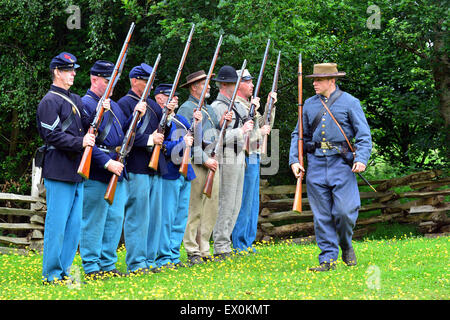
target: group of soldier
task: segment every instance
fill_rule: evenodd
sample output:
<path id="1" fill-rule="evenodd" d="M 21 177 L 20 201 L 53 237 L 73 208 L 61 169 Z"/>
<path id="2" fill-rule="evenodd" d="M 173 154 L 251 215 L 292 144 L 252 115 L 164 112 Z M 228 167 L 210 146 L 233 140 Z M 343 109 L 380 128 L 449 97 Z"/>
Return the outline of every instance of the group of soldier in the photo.
<path id="1" fill-rule="evenodd" d="M 87 279 L 98 279 L 107 276 L 121 276 L 133 273 L 155 273 L 165 268 L 175 268 L 186 266 L 180 260 L 180 249 L 183 241 L 189 266 L 229 258 L 232 252 L 254 252 L 252 245 L 255 240 L 259 207 L 259 192 L 260 138 L 270 133 L 270 125 L 264 125 L 263 117 L 257 112 L 254 121 L 247 119 L 251 102 L 259 108 L 259 98 L 251 99 L 253 91 L 252 77 L 247 69 L 237 70 L 230 66 L 223 66 L 214 79 L 219 89 L 219 94 L 211 105 L 198 106 L 200 95 L 206 85 L 208 99 L 210 87 L 206 82 L 207 75 L 201 70 L 188 75 L 185 83 L 179 87 L 189 89 L 189 98 L 178 108 L 178 92 L 168 101 L 172 88 L 171 84 L 159 84 L 143 102 L 141 98 L 153 68 L 144 62 L 129 71 L 130 91 L 116 102 L 109 98 L 102 99 L 116 66 L 111 62 L 98 59 L 90 69 L 90 86 L 83 98 L 71 92 L 78 65 L 75 55 L 63 51 L 50 61 L 50 70 L 53 83 L 37 108 L 37 125 L 39 133 L 45 143 L 45 155 L 42 168 L 47 200 L 47 212 L 45 225 L 42 274 L 44 283 L 70 281 L 70 267 L 79 248 L 83 268 Z M 117 153 L 136 111 L 140 116 L 132 146 L 124 162 L 118 160 Z M 92 159 L 89 179 L 84 179 L 76 172 L 85 147 L 92 147 Z M 118 247 L 122 234 L 126 250 L 127 274 L 116 269 Z M 112 174 L 119 176 L 113 203 L 109 203 L 102 199 Z M 186 176 L 179 173 L 180 160 L 186 147 L 192 147 L 192 156 Z M 213 156 L 212 151 L 218 140 L 219 131 L 224 121 L 226 129 L 220 158 Z M 104 115 L 95 135 L 87 131 L 100 107 L 105 109 Z M 162 145 L 157 171 L 148 167 L 154 146 Z M 209 198 L 201 192 L 210 171 L 214 172 L 213 189 Z M 157 129 L 166 107 L 168 111 L 168 126 L 163 134 Z M 241 79 L 233 109 L 227 110 L 239 75 Z M 242 149 L 246 136 L 250 136 L 250 149 L 245 153 Z M 193 135 L 188 133 L 192 125 L 196 128 Z M 212 235 L 214 246 L 211 254 L 210 241 Z M 276 93 L 270 95 L 276 100 Z"/>
<path id="2" fill-rule="evenodd" d="M 179 259 L 182 242 L 187 254 L 187 265 L 191 266 L 213 260 L 226 260 L 235 252 L 255 253 L 253 243 L 256 236 L 259 207 L 259 177 L 262 138 L 270 134 L 275 114 L 275 108 L 268 115 L 267 104 L 261 116 L 259 97 L 253 97 L 253 78 L 247 69 L 238 70 L 228 65 L 222 66 L 213 80 L 220 92 L 210 105 L 206 102 L 210 95 L 209 78 L 202 69 L 188 75 L 185 83 L 178 87 L 189 89 L 189 98 L 179 107 L 178 94 L 170 84 L 159 84 L 145 100 L 141 98 L 154 68 L 144 62 L 129 71 L 130 91 L 116 102 L 104 95 L 116 66 L 108 61 L 98 59 L 90 69 L 90 87 L 82 98 L 71 91 L 78 66 L 76 56 L 63 51 L 50 61 L 50 71 L 53 83 L 37 108 L 37 129 L 45 144 L 45 156 L 41 167 L 46 189 L 47 211 L 45 224 L 42 273 L 44 284 L 70 280 L 70 267 L 79 248 L 83 269 L 88 279 L 139 273 L 155 273 L 165 268 L 177 268 L 185 266 Z M 315 237 L 320 250 L 318 266 L 310 271 L 328 271 L 334 269 L 341 248 L 343 261 L 349 266 L 356 265 L 356 256 L 352 246 L 352 236 L 360 205 L 359 194 L 355 174 L 365 170 L 372 148 L 370 129 L 358 99 L 340 89 L 335 81 L 346 73 L 338 71 L 335 63 L 314 64 L 313 83 L 316 95 L 306 100 L 301 113 L 301 135 L 298 122 L 292 134 L 289 162 L 294 176 L 301 179 L 305 170 L 298 145 L 300 139 L 307 155 L 308 171 L 306 176 L 307 194 L 314 217 Z M 118 150 L 135 114 L 139 114 L 139 122 L 135 129 L 133 142 L 124 161 L 118 161 Z M 84 179 L 77 171 L 85 147 L 93 148 L 89 179 Z M 122 234 L 126 250 L 126 274 L 116 268 L 118 247 Z M 106 202 L 102 197 L 113 174 L 119 177 L 113 203 Z M 190 163 L 186 174 L 180 174 L 180 162 L 187 147 L 192 150 Z M 88 130 L 100 108 L 106 111 L 95 135 Z M 162 146 L 156 171 L 148 166 L 156 146 Z M 204 196 L 203 187 L 212 172 L 214 177 L 210 196 Z M 165 132 L 158 130 L 161 118 L 168 115 Z M 276 92 L 270 92 L 266 100 L 276 102 Z M 256 107 L 256 117 L 248 117 L 252 105 Z M 199 101 L 205 92 L 205 103 L 199 107 Z"/>

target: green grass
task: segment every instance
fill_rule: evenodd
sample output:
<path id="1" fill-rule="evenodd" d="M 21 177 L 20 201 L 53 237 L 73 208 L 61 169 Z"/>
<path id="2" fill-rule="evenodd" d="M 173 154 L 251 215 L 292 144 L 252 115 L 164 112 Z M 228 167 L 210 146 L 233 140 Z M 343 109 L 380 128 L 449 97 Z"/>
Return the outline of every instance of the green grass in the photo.
<path id="1" fill-rule="evenodd" d="M 306 269 L 317 264 L 318 247 L 314 244 L 300 245 L 289 243 L 264 243 L 257 246 L 258 253 L 239 256 L 225 262 L 212 262 L 190 268 L 183 268 L 176 270 L 167 270 L 160 273 L 94 281 L 85 281 L 79 285 L 63 286 L 44 286 L 41 282 L 42 255 L 32 254 L 27 256 L 13 255 L 0 255 L 0 300 L 20 299 L 25 300 L 69 300 L 73 299 L 116 300 L 130 299 L 207 300 L 243 300 L 274 299 L 279 300 L 312 299 L 364 300 L 377 299 L 395 300 L 410 299 L 448 299 L 450 295 L 449 276 L 450 272 L 449 259 L 449 237 L 430 239 L 410 236 L 379 240 L 354 241 L 354 246 L 358 259 L 358 266 L 348 267 L 340 260 L 335 271 L 324 273 L 311 273 Z M 73 273 L 83 281 L 84 277 L 79 254 L 74 260 Z M 125 271 L 125 250 L 121 247 L 117 266 L 121 271 Z"/>

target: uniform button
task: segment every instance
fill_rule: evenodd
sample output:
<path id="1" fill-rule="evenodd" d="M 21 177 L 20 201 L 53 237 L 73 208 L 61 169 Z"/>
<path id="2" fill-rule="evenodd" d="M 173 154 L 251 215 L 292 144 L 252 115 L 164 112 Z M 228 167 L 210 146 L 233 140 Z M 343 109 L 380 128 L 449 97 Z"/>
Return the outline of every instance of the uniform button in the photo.
<path id="1" fill-rule="evenodd" d="M 322 138 L 322 141 L 326 141 L 326 138 Z"/>
<path id="2" fill-rule="evenodd" d="M 326 151 L 327 150 L 323 149 L 323 153 L 326 153 Z"/>
<path id="3" fill-rule="evenodd" d="M 322 131 L 321 134 L 324 135 L 325 133 L 325 131 Z"/>
<path id="4" fill-rule="evenodd" d="M 324 125 L 323 123 L 322 128 L 325 128 L 325 124 Z"/>
<path id="5" fill-rule="evenodd" d="M 322 121 L 325 121 L 325 118 L 322 118 Z"/>
<path id="6" fill-rule="evenodd" d="M 82 131 L 80 127 L 79 131 L 81 132 Z"/>

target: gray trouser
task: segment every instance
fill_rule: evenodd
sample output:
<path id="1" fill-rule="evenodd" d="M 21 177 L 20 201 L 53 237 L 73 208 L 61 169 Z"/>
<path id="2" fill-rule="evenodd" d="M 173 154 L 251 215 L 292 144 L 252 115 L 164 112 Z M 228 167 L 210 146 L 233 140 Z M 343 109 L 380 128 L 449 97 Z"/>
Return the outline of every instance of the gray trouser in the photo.
<path id="1" fill-rule="evenodd" d="M 210 199 L 203 194 L 203 190 L 208 173 L 208 169 L 202 165 L 192 164 L 196 177 L 191 183 L 191 189 L 188 218 L 183 241 L 185 249 L 188 255 L 198 255 L 205 257 L 210 255 L 210 248 L 209 241 L 217 218 L 219 197 L 220 177 L 220 171 L 218 167 L 215 173 L 213 185 Z"/>
<path id="2" fill-rule="evenodd" d="M 226 148 L 223 160 L 220 166 L 220 179 L 219 202 L 219 211 L 217 220 L 213 231 L 214 247 L 214 254 L 231 252 L 231 235 L 235 225 L 241 206 L 245 168 L 245 157 L 244 152 L 241 152 L 237 155 L 234 154 L 234 150 Z"/>

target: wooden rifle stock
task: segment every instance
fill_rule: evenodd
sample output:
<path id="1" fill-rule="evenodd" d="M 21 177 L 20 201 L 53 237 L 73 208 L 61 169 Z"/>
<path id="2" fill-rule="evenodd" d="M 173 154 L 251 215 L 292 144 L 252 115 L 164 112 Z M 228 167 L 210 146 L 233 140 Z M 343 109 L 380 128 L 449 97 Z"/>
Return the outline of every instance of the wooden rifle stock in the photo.
<path id="1" fill-rule="evenodd" d="M 221 35 L 218 42 L 206 79 L 199 100 L 198 106 L 200 112 L 204 104 L 204 101 L 206 97 L 208 87 L 219 53 L 220 48 L 223 40 L 223 35 Z M 180 167 L 179 172 L 181 174 L 186 178 L 188 169 L 188 166 L 190 162 L 190 158 L 191 148 L 190 146 L 186 146 Z M 193 135 L 195 128 L 195 119 L 192 119 L 192 123 L 186 135 Z"/>
<path id="2" fill-rule="evenodd" d="M 222 148 L 223 137 L 224 139 L 225 130 L 227 126 L 227 122 L 224 118 L 221 128 L 215 147 L 211 155 L 214 160 L 221 146 Z M 206 182 L 203 190 L 203 194 L 205 194 L 210 199 L 211 195 L 215 172 L 209 168 Z M 234 104 L 239 86 L 242 78 L 243 72 L 241 72 L 239 76 L 235 85 L 234 91 L 227 111 L 230 112 Z M 241 70 L 245 69 L 247 62 L 245 58 L 242 65 Z"/>
<path id="3" fill-rule="evenodd" d="M 264 71 L 268 56 L 268 53 L 270 45 L 270 39 L 268 39 L 266 46 L 265 51 L 261 65 L 259 74 L 256 86 L 254 91 L 253 98 L 258 97 Z M 247 155 L 249 153 L 250 149 L 250 133 L 247 133 L 244 138 L 244 144 L 243 148 Z M 253 120 L 254 119 L 256 106 L 253 104 L 251 104 L 249 112 L 249 120 Z"/>
<path id="4" fill-rule="evenodd" d="M 213 183 L 214 181 L 215 171 L 209 169 L 204 188 L 203 193 L 204 194 L 209 198 L 211 198 Z"/>
<path id="5" fill-rule="evenodd" d="M 181 74 L 190 46 L 195 28 L 195 24 L 193 24 L 191 28 L 179 66 L 173 83 L 172 88 L 167 101 L 164 107 L 164 112 L 158 127 L 157 132 L 163 134 L 165 133 L 169 111 L 167 106 L 172 100 L 180 78 Z M 162 145 L 156 143 L 153 148 L 152 155 L 149 163 L 149 167 L 156 171 L 158 167 L 159 159 L 160 154 Z"/>
<path id="6" fill-rule="evenodd" d="M 98 134 L 98 129 L 100 126 L 104 113 L 103 102 L 110 97 L 117 82 L 120 77 L 126 58 L 127 53 L 130 40 L 135 27 L 134 21 L 131 25 L 114 68 L 112 75 L 104 94 L 99 101 L 97 107 L 96 115 L 94 119 L 89 128 L 88 133 L 96 135 Z M 92 153 L 92 147 L 86 145 L 77 173 L 80 174 L 84 179 L 89 179 L 91 161 Z"/>
<path id="7" fill-rule="evenodd" d="M 281 56 L 281 51 L 279 51 L 275 70 L 273 80 L 272 87 L 272 91 L 270 92 L 276 92 L 277 90 L 277 86 L 279 75 L 280 60 Z M 272 109 L 274 102 L 274 98 L 270 97 L 268 105 L 267 118 L 266 116 L 265 123 L 266 125 L 270 125 L 270 121 L 271 117 Z M 268 135 L 264 135 L 263 139 L 263 143 L 261 148 L 261 152 L 262 154 L 266 154 L 267 153 L 267 149 Z"/>
<path id="8" fill-rule="evenodd" d="M 117 157 L 116 161 L 123 163 L 125 162 L 125 159 L 132 147 L 134 142 L 135 134 L 137 125 L 141 117 L 140 113 L 137 111 L 135 111 L 130 125 L 124 138 Z M 146 86 L 140 99 L 138 103 L 142 102 L 146 100 L 151 90 L 154 81 L 161 56 L 159 53 L 153 66 L 152 71 L 147 82 Z M 104 198 L 110 205 L 113 203 L 116 188 L 119 177 L 115 174 L 113 174 L 109 182 L 107 189 L 105 193 Z"/>
<path id="9" fill-rule="evenodd" d="M 298 132 L 299 136 L 298 143 L 298 157 L 299 163 L 302 167 L 304 166 L 303 159 L 303 129 L 302 114 L 303 110 L 302 99 L 302 57 L 299 53 L 298 74 Z M 296 190 L 294 200 L 293 207 L 293 211 L 300 213 L 302 212 L 302 182 L 304 174 L 301 170 L 300 176 L 297 180 Z"/>
<path id="10" fill-rule="evenodd" d="M 77 173 L 86 179 L 90 179 L 89 178 L 91 163 L 92 153 L 93 147 L 91 146 L 86 146 L 83 153 L 78 169 Z M 91 128 L 93 127 L 89 128 L 88 133 L 93 134 L 95 134 L 95 132 L 93 128 Z"/>
<path id="11" fill-rule="evenodd" d="M 118 180 L 119 176 L 118 176 L 115 174 L 113 174 L 110 180 L 105 193 L 104 199 L 111 205 L 112 205 L 114 198 Z"/>
<path id="12" fill-rule="evenodd" d="M 180 165 L 179 172 L 183 177 L 187 178 L 188 166 L 190 162 L 190 158 L 191 148 L 190 146 L 186 146 L 186 147 L 183 154 L 182 161 Z"/>

